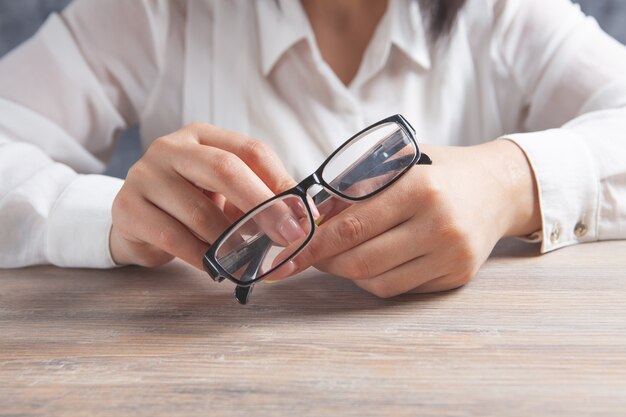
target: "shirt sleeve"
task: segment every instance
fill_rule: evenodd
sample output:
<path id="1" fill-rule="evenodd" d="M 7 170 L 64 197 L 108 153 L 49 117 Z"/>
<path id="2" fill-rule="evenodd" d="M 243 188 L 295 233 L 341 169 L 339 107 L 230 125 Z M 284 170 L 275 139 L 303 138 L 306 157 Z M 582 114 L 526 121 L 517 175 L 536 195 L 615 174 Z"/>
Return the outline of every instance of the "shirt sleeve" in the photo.
<path id="1" fill-rule="evenodd" d="M 111 205 L 123 181 L 101 175 L 120 130 L 136 123 L 143 109 L 150 100 L 150 91 L 158 78 L 160 57 L 167 18 L 167 1 L 81 0 L 73 2 L 61 15 L 52 15 L 34 37 L 0 60 L 0 267 L 6 268 L 48 263 L 68 267 L 109 267 L 114 265 L 110 255 L 108 242 L 111 223 Z"/>
<path id="2" fill-rule="evenodd" d="M 512 85 L 519 89 L 526 103 L 522 111 L 523 133 L 509 134 L 502 137 L 516 143 L 525 153 L 534 172 L 539 192 L 542 222 L 541 239 L 543 252 L 582 242 L 626 238 L 626 118 L 626 48 L 603 32 L 592 18 L 587 17 L 568 0 L 503 0 L 494 2 L 496 14 L 495 58 L 499 67 L 506 69 Z"/>

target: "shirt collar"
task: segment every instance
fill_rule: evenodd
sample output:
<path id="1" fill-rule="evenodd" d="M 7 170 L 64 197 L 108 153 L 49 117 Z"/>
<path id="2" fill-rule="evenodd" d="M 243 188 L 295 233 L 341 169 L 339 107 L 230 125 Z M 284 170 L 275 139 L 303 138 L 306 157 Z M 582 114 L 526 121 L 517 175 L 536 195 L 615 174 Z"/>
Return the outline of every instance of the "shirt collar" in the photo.
<path id="1" fill-rule="evenodd" d="M 260 50 L 261 68 L 264 76 L 267 76 L 284 53 L 301 40 L 306 39 L 309 28 L 309 24 L 300 4 L 300 0 L 255 0 L 257 11 L 260 45 Z"/>
<path id="2" fill-rule="evenodd" d="M 418 1 L 414 0 L 390 0 L 391 26 L 390 37 L 391 35 L 391 43 L 395 46 L 414 62 L 425 69 L 430 69 L 431 65 L 431 60 L 430 45 Z"/>
<path id="3" fill-rule="evenodd" d="M 265 77 L 269 74 L 279 59 L 294 45 L 309 36 L 310 26 L 299 0 L 256 0 L 260 45 L 261 68 Z M 414 0 L 390 0 L 388 12 L 391 18 L 390 41 L 411 60 L 425 69 L 430 69 L 431 63 L 429 44 L 418 1 Z"/>

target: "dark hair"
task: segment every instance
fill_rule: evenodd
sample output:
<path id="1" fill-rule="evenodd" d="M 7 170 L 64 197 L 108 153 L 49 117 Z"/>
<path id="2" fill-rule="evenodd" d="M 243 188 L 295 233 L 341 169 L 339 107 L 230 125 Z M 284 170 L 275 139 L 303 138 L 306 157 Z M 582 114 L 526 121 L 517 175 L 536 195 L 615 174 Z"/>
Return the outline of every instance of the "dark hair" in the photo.
<path id="1" fill-rule="evenodd" d="M 431 41 L 435 41 L 450 32 L 455 22 L 459 12 L 466 2 L 466 0 L 418 0 L 423 11 L 425 22 L 427 24 Z"/>
<path id="2" fill-rule="evenodd" d="M 431 42 L 437 41 L 443 35 L 448 34 L 454 25 L 459 12 L 466 2 L 466 0 L 417 0 L 420 4 L 425 16 L 425 23 L 428 27 Z M 274 2 L 280 7 L 278 0 Z"/>

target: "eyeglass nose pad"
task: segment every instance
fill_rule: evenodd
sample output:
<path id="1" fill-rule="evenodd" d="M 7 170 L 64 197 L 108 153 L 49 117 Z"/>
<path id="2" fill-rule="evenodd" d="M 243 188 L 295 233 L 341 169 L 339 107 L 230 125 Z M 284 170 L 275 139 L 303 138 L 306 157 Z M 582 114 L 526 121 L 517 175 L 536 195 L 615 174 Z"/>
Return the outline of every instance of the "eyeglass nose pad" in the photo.
<path id="1" fill-rule="evenodd" d="M 236 299 L 241 305 L 245 305 L 247 304 L 254 285 L 249 285 L 251 286 L 236 286 L 236 288 L 234 294 Z"/>
<path id="2" fill-rule="evenodd" d="M 432 165 L 432 161 L 430 157 L 426 154 L 425 153 L 421 153 L 419 160 L 418 159 L 417 164 L 422 165 Z"/>

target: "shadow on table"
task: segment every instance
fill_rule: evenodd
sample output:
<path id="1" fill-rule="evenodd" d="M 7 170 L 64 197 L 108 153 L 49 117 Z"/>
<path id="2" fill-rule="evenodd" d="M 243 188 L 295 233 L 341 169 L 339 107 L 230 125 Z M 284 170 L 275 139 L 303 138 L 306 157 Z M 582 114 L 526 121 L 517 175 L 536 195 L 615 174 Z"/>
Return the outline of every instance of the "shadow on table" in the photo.
<path id="1" fill-rule="evenodd" d="M 525 258 L 536 257 L 540 255 L 540 243 L 528 243 L 515 238 L 507 238 L 502 240 L 495 246 L 489 258 Z"/>
<path id="2" fill-rule="evenodd" d="M 278 319 L 333 316 L 390 310 L 409 303 L 426 305 L 436 299 L 449 297 L 451 293 L 423 295 L 406 295 L 388 300 L 379 299 L 365 292 L 347 280 L 330 276 L 313 270 L 307 271 L 294 278 L 271 284 L 258 283 L 248 306 L 240 306 L 233 297 L 234 286 L 231 282 L 214 283 L 207 275 L 180 262 L 173 263 L 153 270 L 137 267 L 126 267 L 108 271 L 90 270 L 72 270 L 50 267 L 37 267 L 15 270 L 10 276 L 1 276 L 4 290 L 0 295 L 3 306 L 2 316 L 4 320 L 17 319 L 35 321 L 90 322 L 126 325 L 144 325 L 150 328 L 155 322 L 160 325 L 154 331 L 179 333 L 184 330 L 184 323 L 198 320 L 219 322 L 221 326 L 246 324 L 251 326 Z"/>
<path id="3" fill-rule="evenodd" d="M 380 299 L 363 291 L 348 280 L 331 276 L 311 269 L 293 278 L 271 284 L 261 283 L 256 286 L 250 304 L 242 306 L 235 301 L 233 295 L 234 285 L 227 281 L 215 283 L 203 272 L 177 261 L 156 269 L 128 267 L 111 270 L 72 270 L 50 267 L 35 267 L 12 271 L 10 275 L 2 275 L 2 320 L 27 320 L 32 323 L 57 321 L 69 326 L 73 323 L 80 326 L 91 323 L 106 327 L 111 331 L 140 331 L 144 333 L 172 334 L 192 336 L 196 335 L 217 334 L 227 329 L 245 326 L 266 326 L 273 321 L 293 321 L 310 323 L 353 317 L 357 320 L 384 312 L 390 314 L 410 308 L 413 315 L 419 316 L 421 311 L 433 309 L 462 294 L 463 289 L 433 294 L 408 294 L 390 299 Z M 494 253 L 494 257 L 531 257 L 538 253 L 537 246 L 511 241 L 499 246 Z"/>

